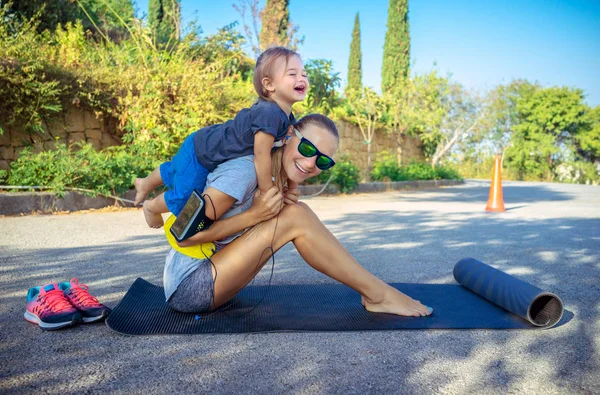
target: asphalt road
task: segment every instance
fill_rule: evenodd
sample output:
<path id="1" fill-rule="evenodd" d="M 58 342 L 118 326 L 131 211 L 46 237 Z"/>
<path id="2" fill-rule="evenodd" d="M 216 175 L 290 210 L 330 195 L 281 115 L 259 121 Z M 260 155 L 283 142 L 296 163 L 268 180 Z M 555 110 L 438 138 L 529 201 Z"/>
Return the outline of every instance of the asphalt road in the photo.
<path id="1" fill-rule="evenodd" d="M 452 268 L 458 260 L 469 255 L 560 296 L 571 315 L 554 328 L 545 330 L 445 330 L 128 337 L 114 333 L 103 324 L 92 324 L 46 333 L 23 319 L 27 288 L 76 277 L 106 304 L 113 308 L 138 276 L 160 285 L 167 246 L 160 231 L 147 229 L 140 210 L 46 216 L 0 217 L 0 393 L 168 393 L 173 391 L 191 393 L 415 393 L 600 393 L 600 187 L 538 183 L 503 183 L 507 213 L 485 214 L 489 182 L 471 181 L 462 186 L 417 192 L 397 192 L 314 198 L 306 200 L 351 253 L 372 272 L 389 282 L 454 283 Z M 310 283 L 331 281 L 308 267 L 290 244 L 277 254 L 273 283 Z M 268 276 L 265 268 L 256 281 L 266 284 Z"/>

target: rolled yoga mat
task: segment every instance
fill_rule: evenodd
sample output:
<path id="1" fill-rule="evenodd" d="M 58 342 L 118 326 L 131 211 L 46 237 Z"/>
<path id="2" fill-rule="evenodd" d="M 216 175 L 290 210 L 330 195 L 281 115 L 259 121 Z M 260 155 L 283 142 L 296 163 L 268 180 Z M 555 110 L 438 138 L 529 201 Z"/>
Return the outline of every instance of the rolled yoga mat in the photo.
<path id="1" fill-rule="evenodd" d="M 464 258 L 455 265 L 453 273 L 456 281 L 476 294 L 539 327 L 552 327 L 561 320 L 564 311 L 562 301 L 557 295 L 543 290 L 503 272 L 473 258 Z"/>
<path id="2" fill-rule="evenodd" d="M 272 332 L 293 331 L 346 331 L 369 330 L 432 329 L 534 329 L 546 321 L 546 327 L 556 324 L 562 313 L 562 302 L 552 294 L 545 293 L 530 285 L 474 260 L 462 260 L 457 265 L 458 271 L 457 276 L 468 284 L 473 283 L 474 292 L 458 284 L 417 284 L 395 283 L 389 284 L 402 292 L 434 308 L 434 313 L 427 317 L 404 317 L 388 314 L 370 313 L 363 308 L 359 294 L 345 285 L 331 282 L 318 284 L 293 284 L 249 285 L 224 307 L 224 311 L 200 315 L 180 313 L 169 308 L 166 302 L 163 288 L 138 278 L 106 320 L 106 324 L 114 331 L 129 335 Z M 489 302 L 497 299 L 505 308 Z M 553 316 L 552 320 L 541 319 L 543 315 Z M 542 303 L 550 294 L 552 298 L 547 303 Z M 534 325 L 526 317 L 533 317 Z M 515 314 L 508 312 L 506 308 L 514 310 Z"/>

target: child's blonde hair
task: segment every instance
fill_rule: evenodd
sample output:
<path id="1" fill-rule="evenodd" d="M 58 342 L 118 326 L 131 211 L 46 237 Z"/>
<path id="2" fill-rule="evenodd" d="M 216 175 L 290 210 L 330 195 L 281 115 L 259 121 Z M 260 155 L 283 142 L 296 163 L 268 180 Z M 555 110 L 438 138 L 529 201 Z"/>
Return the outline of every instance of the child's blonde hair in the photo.
<path id="1" fill-rule="evenodd" d="M 284 58 L 286 62 L 286 67 L 289 59 L 294 56 L 301 58 L 297 52 L 287 48 L 279 46 L 275 46 L 267 49 L 258 57 L 254 71 L 253 82 L 256 91 L 259 97 L 265 100 L 270 100 L 269 97 L 270 93 L 265 89 L 262 83 L 263 78 L 273 78 L 274 65 L 278 59 Z"/>

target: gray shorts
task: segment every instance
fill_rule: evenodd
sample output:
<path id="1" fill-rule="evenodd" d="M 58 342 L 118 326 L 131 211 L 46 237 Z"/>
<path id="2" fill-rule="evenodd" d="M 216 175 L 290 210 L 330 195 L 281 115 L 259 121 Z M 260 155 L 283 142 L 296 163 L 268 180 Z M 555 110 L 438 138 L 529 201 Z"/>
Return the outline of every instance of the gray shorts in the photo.
<path id="1" fill-rule="evenodd" d="M 176 290 L 171 296 L 168 301 L 168 305 L 172 308 L 178 311 L 188 313 L 199 313 L 209 311 L 211 305 L 213 301 L 214 289 L 214 283 L 212 273 L 212 264 L 206 259 L 198 268 L 184 279 L 179 285 Z"/>

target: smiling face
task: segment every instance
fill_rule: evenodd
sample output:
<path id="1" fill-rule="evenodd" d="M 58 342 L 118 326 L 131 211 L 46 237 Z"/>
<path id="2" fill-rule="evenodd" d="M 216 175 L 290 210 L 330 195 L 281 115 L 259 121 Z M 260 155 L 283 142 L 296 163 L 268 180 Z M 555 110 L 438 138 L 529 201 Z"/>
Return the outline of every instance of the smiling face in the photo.
<path id="1" fill-rule="evenodd" d="M 285 144 L 283 156 L 283 166 L 288 178 L 297 183 L 300 183 L 311 177 L 317 176 L 322 171 L 316 165 L 317 156 L 309 157 L 303 156 L 298 150 L 298 146 L 300 142 L 300 138 L 296 136 L 292 128 L 288 132 L 291 137 Z M 325 128 L 315 123 L 307 123 L 301 130 L 302 136 L 314 144 L 317 149 L 323 154 L 332 157 L 338 149 L 339 139 L 334 134 Z"/>
<path id="2" fill-rule="evenodd" d="M 269 97 L 283 107 L 289 108 L 291 111 L 291 106 L 295 103 L 304 100 L 308 90 L 308 80 L 301 59 L 297 56 L 291 56 L 287 58 L 282 56 L 275 61 L 271 78 L 265 77 L 262 82 L 264 87 L 269 93 Z"/>

